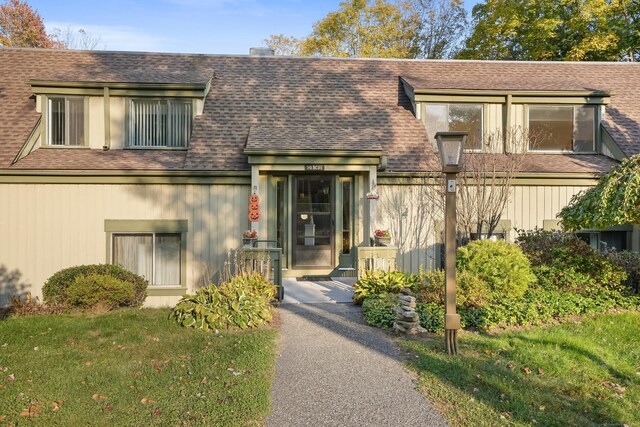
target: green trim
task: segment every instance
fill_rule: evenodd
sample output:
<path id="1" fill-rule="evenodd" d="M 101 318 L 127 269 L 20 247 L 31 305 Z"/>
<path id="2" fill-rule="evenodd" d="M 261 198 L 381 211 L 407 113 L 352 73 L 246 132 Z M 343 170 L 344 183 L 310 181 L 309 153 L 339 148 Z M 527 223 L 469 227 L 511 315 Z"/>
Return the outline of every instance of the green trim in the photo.
<path id="1" fill-rule="evenodd" d="M 462 95 L 424 94 L 415 94 L 415 102 L 428 102 L 449 103 L 477 103 L 500 104 L 505 103 L 507 97 L 503 96 Z"/>
<path id="2" fill-rule="evenodd" d="M 158 184 L 181 185 L 187 184 L 204 185 L 251 185 L 250 172 L 235 171 L 233 172 L 181 171 L 88 171 L 82 170 L 78 171 L 38 170 L 15 170 L 0 170 L 0 183 L 51 184 Z"/>
<path id="3" fill-rule="evenodd" d="M 72 82 L 30 80 L 29 83 L 34 94 L 67 94 L 95 96 L 103 96 L 105 88 L 110 89 L 110 96 L 140 96 L 181 97 L 204 98 L 210 89 L 211 79 L 207 81 L 198 83 L 157 83 L 143 82 L 127 83 L 105 82 Z"/>
<path id="4" fill-rule="evenodd" d="M 408 82 L 401 77 L 413 90 L 415 94 L 433 94 L 456 95 L 488 95 L 505 96 L 509 95 L 520 96 L 541 96 L 554 97 L 577 96 L 593 96 L 606 97 L 615 95 L 615 93 L 609 91 L 599 90 L 554 91 L 550 90 L 494 90 L 472 89 L 423 89 L 415 88 Z"/>
<path id="5" fill-rule="evenodd" d="M 16 156 L 12 164 L 15 164 L 19 160 L 25 157 L 32 151 L 36 144 L 42 133 L 42 115 L 40 115 L 34 127 L 28 137 L 26 141 Z"/>
<path id="6" fill-rule="evenodd" d="M 114 220 L 104 219 L 104 230 L 106 234 L 106 263 L 112 263 L 112 242 L 114 233 L 180 233 L 180 244 L 181 279 L 180 287 L 164 287 L 157 290 L 163 293 L 155 294 L 156 295 L 168 296 L 181 295 L 185 293 L 187 281 L 187 242 L 188 220 Z M 149 287 L 148 290 L 152 289 L 154 287 Z"/>
<path id="7" fill-rule="evenodd" d="M 598 175 L 591 173 L 561 174 L 541 174 L 523 173 L 516 176 L 513 181 L 513 185 L 520 186 L 592 186 L 597 184 L 598 180 Z M 378 175 L 378 185 L 435 185 L 441 173 L 437 172 L 429 173 L 387 173 Z"/>
<path id="8" fill-rule="evenodd" d="M 554 97 L 556 96 L 532 96 L 528 97 L 518 96 L 514 96 L 511 102 L 518 104 L 570 104 L 581 105 L 585 104 L 594 105 L 604 105 L 609 104 L 610 100 L 608 97 L 578 96 Z"/>
<path id="9" fill-rule="evenodd" d="M 600 128 L 601 132 L 600 131 L 601 137 L 601 142 L 602 146 L 609 150 L 612 155 L 615 159 L 620 161 L 627 157 L 625 153 L 621 150 L 619 146 L 605 128 L 601 126 Z"/>
<path id="10" fill-rule="evenodd" d="M 104 231 L 109 232 L 145 232 L 168 233 L 180 233 L 188 231 L 188 220 L 114 220 L 104 219 Z"/>
<path id="11" fill-rule="evenodd" d="M 110 101 L 110 93 L 108 87 L 104 87 L 103 92 L 104 119 L 104 136 L 105 140 L 102 148 L 106 150 L 110 149 L 111 143 L 111 124 Z"/>
<path id="12" fill-rule="evenodd" d="M 279 156 L 287 157 L 298 156 L 308 157 L 311 156 L 336 157 L 377 157 L 388 154 L 385 150 L 380 150 L 303 150 L 299 149 L 287 150 L 261 149 L 245 149 L 244 153 L 248 155 Z"/>
<path id="13" fill-rule="evenodd" d="M 325 151 L 323 155 L 291 156 L 275 156 L 249 155 L 248 160 L 248 164 L 281 165 L 299 165 L 314 164 L 337 165 L 356 165 L 377 166 L 380 162 L 380 158 L 383 153 L 381 152 L 376 156 L 365 157 L 353 155 L 341 157 L 333 157 L 334 153 L 328 154 Z"/>
<path id="14" fill-rule="evenodd" d="M 148 297 L 169 296 L 182 296 L 188 293 L 186 287 L 160 287 L 148 286 L 147 291 Z"/>

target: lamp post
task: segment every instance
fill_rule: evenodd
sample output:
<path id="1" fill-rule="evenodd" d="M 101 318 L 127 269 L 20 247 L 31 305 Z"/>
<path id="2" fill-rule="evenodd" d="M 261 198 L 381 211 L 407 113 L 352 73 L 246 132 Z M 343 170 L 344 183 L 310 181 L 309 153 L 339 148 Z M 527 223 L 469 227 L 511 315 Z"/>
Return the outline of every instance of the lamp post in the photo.
<path id="1" fill-rule="evenodd" d="M 460 318 L 456 311 L 456 187 L 456 176 L 461 169 L 463 149 L 467 138 L 467 132 L 439 132 L 435 134 L 443 173 L 445 174 L 446 186 L 445 215 L 445 333 L 446 348 L 449 355 L 457 355 L 457 332 L 460 327 Z"/>

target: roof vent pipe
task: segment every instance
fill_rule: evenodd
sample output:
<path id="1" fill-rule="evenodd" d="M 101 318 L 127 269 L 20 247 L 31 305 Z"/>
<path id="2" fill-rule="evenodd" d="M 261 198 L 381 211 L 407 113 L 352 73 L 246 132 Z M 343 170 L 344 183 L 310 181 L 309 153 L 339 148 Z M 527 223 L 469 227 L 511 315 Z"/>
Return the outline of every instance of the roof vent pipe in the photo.
<path id="1" fill-rule="evenodd" d="M 267 47 L 251 47 L 249 53 L 250 56 L 274 56 L 275 52 L 274 49 Z"/>

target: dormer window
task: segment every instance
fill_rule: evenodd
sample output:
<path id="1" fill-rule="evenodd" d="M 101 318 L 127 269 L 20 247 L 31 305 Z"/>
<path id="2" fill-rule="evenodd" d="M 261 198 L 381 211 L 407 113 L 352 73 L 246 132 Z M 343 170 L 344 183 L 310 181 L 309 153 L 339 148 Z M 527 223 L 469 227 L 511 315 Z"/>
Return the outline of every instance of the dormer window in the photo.
<path id="1" fill-rule="evenodd" d="M 166 148 L 183 148 L 187 147 L 191 132 L 193 112 L 193 102 L 189 99 L 132 99 L 130 106 L 128 147 L 139 148 L 151 148 L 155 147 Z"/>
<path id="2" fill-rule="evenodd" d="M 85 146 L 85 97 L 61 97 L 48 97 L 48 144 L 54 146 Z"/>
<path id="3" fill-rule="evenodd" d="M 528 105 L 529 117 L 530 151 L 539 151 L 595 152 L 595 129 L 596 107 L 588 105 Z"/>
<path id="4" fill-rule="evenodd" d="M 459 132 L 467 132 L 468 136 L 465 148 L 466 150 L 481 151 L 482 147 L 483 123 L 483 104 L 453 103 L 446 104 L 432 103 L 425 103 L 423 112 L 424 122 L 429 135 L 430 140 L 435 144 L 435 133 L 440 132 L 456 131 Z"/>

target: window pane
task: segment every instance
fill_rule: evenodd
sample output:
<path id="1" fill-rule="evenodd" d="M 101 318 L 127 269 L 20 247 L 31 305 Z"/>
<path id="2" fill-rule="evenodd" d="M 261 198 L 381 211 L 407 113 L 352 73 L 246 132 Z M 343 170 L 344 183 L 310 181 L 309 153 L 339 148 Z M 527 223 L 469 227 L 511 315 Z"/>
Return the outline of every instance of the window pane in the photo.
<path id="1" fill-rule="evenodd" d="M 50 112 L 49 116 L 50 122 L 50 145 L 64 145 L 65 113 L 65 98 L 51 98 L 49 104 Z"/>
<path id="2" fill-rule="evenodd" d="M 449 131 L 448 116 L 448 106 L 443 104 L 426 104 L 425 113 L 425 125 L 430 139 L 434 147 L 437 148 L 435 136 L 436 132 L 444 132 Z"/>
<path id="3" fill-rule="evenodd" d="M 131 125 L 129 146 L 142 147 L 186 147 L 190 138 L 192 119 L 192 105 L 190 101 L 172 100 L 133 100 L 130 113 L 130 121 Z"/>
<path id="4" fill-rule="evenodd" d="M 119 265 L 128 270 L 144 277 L 151 283 L 153 279 L 152 272 L 153 242 L 151 234 L 139 234 L 135 235 L 113 235 L 113 263 Z"/>
<path id="5" fill-rule="evenodd" d="M 180 234 L 156 234 L 155 261 L 155 274 L 154 285 L 164 286 L 171 285 L 175 286 L 180 285 L 181 269 L 180 248 L 181 250 Z"/>
<path id="6" fill-rule="evenodd" d="M 482 148 L 482 105 L 478 104 L 425 104 L 425 112 L 424 116 L 425 124 L 430 139 L 436 148 L 435 133 L 440 132 L 455 131 L 468 133 L 467 143 L 464 149 L 474 149 L 478 150 Z"/>
<path id="7" fill-rule="evenodd" d="M 595 119 L 595 107 L 591 106 L 575 106 L 575 116 L 574 151 L 579 152 L 592 152 L 595 150 L 594 143 Z"/>
<path id="8" fill-rule="evenodd" d="M 84 145 L 84 99 L 80 98 L 68 98 L 67 103 L 68 109 L 67 113 L 68 127 L 68 138 L 67 145 Z"/>
<path id="9" fill-rule="evenodd" d="M 451 104 L 449 107 L 449 131 L 468 132 L 468 138 L 464 148 L 478 150 L 482 149 L 482 105 Z"/>
<path id="10" fill-rule="evenodd" d="M 170 133 L 168 143 L 169 146 L 176 147 L 186 147 L 190 138 L 192 118 L 191 102 L 177 101 L 171 101 L 170 106 Z"/>
<path id="11" fill-rule="evenodd" d="M 556 151 L 573 149 L 573 106 L 529 106 L 529 118 L 530 150 L 551 150 Z"/>

